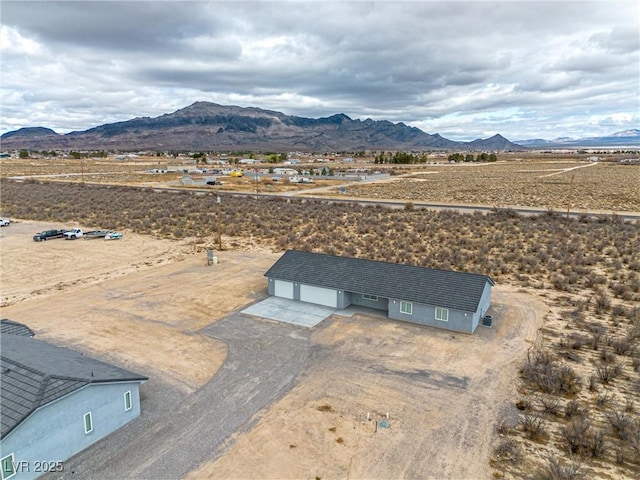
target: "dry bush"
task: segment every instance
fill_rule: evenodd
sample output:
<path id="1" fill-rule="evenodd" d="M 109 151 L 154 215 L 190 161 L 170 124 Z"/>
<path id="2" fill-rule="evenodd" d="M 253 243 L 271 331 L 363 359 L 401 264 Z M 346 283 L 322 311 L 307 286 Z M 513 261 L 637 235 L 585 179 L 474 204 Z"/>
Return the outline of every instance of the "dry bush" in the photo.
<path id="1" fill-rule="evenodd" d="M 588 410 L 576 400 L 570 400 L 565 406 L 564 414 L 566 418 L 571 419 L 578 417 L 586 417 L 588 413 Z"/>
<path id="2" fill-rule="evenodd" d="M 548 458 L 546 466 L 542 469 L 537 471 L 533 478 L 536 480 L 577 480 L 585 477 L 585 474 L 583 470 L 578 464 L 574 463 L 564 464 L 554 458 Z"/>
<path id="3" fill-rule="evenodd" d="M 580 389 L 580 381 L 579 377 L 574 370 L 570 367 L 563 365 L 553 358 L 549 352 L 536 350 L 528 353 L 527 361 L 520 371 L 521 377 L 526 383 L 536 390 L 548 394 L 567 395 L 577 393 Z"/>
<path id="4" fill-rule="evenodd" d="M 515 464 L 521 460 L 522 456 L 522 451 L 515 441 L 510 438 L 503 439 L 494 449 L 493 455 L 496 460 Z"/>
<path id="5" fill-rule="evenodd" d="M 605 385 L 610 383 L 616 378 L 620 376 L 623 370 L 623 366 L 620 364 L 615 364 L 613 365 L 604 363 L 596 367 L 596 373 L 600 381 Z"/>
<path id="6" fill-rule="evenodd" d="M 535 415 L 525 415 L 520 418 L 519 422 L 522 428 L 522 430 L 526 433 L 528 438 L 534 441 L 541 441 L 547 438 L 547 432 L 544 421 L 541 416 Z"/>

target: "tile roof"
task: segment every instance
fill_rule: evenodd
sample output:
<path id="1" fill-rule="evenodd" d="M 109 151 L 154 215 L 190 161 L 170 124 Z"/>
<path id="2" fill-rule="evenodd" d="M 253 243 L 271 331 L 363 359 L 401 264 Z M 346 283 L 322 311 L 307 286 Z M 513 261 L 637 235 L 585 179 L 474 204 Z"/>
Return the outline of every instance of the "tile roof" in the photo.
<path id="1" fill-rule="evenodd" d="M 146 381 L 146 377 L 84 355 L 80 352 L 57 346 L 29 337 L 3 333 L 0 337 L 0 404 L 0 438 L 4 438 L 36 409 L 64 396 L 89 384 L 130 381 Z"/>
<path id="2" fill-rule="evenodd" d="M 36 334 L 27 326 L 23 324 L 13 321 L 9 319 L 0 319 L 0 334 L 10 334 L 26 336 L 32 337 Z"/>
<path id="3" fill-rule="evenodd" d="M 486 283 L 495 284 L 491 278 L 481 274 L 434 269 L 393 263 L 299 251 L 289 250 L 265 273 L 266 277 L 357 293 L 397 299 L 469 312 L 476 312 Z"/>

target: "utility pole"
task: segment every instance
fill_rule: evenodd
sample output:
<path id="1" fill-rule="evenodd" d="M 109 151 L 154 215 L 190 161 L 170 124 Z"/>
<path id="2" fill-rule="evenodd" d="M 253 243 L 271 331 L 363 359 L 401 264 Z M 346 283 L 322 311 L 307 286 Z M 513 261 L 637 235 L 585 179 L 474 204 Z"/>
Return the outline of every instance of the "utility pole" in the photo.
<path id="1" fill-rule="evenodd" d="M 573 189 L 573 185 L 575 174 L 572 174 L 570 182 L 568 195 L 567 204 L 567 213 L 566 215 L 568 220 L 570 213 L 571 204 Z"/>
<path id="2" fill-rule="evenodd" d="M 218 192 L 217 194 L 216 192 L 216 212 L 217 218 L 216 222 L 217 226 L 217 235 L 218 251 L 222 251 L 221 228 L 221 224 L 220 209 L 221 199 Z"/>

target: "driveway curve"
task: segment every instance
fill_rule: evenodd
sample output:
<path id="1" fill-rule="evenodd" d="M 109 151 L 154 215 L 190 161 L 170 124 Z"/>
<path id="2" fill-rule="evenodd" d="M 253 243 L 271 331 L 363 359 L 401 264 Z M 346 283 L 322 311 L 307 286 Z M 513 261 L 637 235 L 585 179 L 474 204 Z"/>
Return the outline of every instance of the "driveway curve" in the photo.
<path id="1" fill-rule="evenodd" d="M 225 441 L 235 432 L 251 430 L 253 415 L 275 400 L 284 396 L 295 385 L 296 378 L 305 367 L 308 359 L 310 330 L 290 325 L 261 320 L 239 313 L 235 313 L 205 328 L 200 332 L 227 343 L 228 353 L 224 365 L 210 381 L 135 435 L 128 435 L 124 444 L 110 436 L 67 462 L 61 478 L 71 478 L 79 474 L 82 478 L 102 478 L 171 479 L 182 478 L 206 460 L 218 457 L 227 446 Z"/>

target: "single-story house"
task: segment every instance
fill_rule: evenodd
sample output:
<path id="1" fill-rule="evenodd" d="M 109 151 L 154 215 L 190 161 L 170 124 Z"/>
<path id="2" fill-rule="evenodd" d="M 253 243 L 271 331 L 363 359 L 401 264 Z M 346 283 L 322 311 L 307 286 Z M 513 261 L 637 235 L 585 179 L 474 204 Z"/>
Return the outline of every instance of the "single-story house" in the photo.
<path id="1" fill-rule="evenodd" d="M 268 291 L 269 295 L 343 309 L 353 304 L 386 311 L 389 318 L 465 333 L 473 333 L 490 306 L 491 300 L 491 291 L 494 281 L 486 275 L 428 268 L 385 262 L 299 251 L 289 250 L 264 274 L 268 279 Z"/>
<path id="2" fill-rule="evenodd" d="M 15 327 L 15 322 L 2 321 L 3 332 L 0 336 L 0 398 L 2 407 L 0 411 L 0 455 L 1 479 L 34 479 L 49 471 L 61 471 L 62 462 L 141 415 L 139 388 L 148 378 L 119 367 L 98 360 L 76 351 L 54 345 L 28 336 L 29 329 L 25 326 L 16 334 L 6 332 L 5 328 Z"/>

